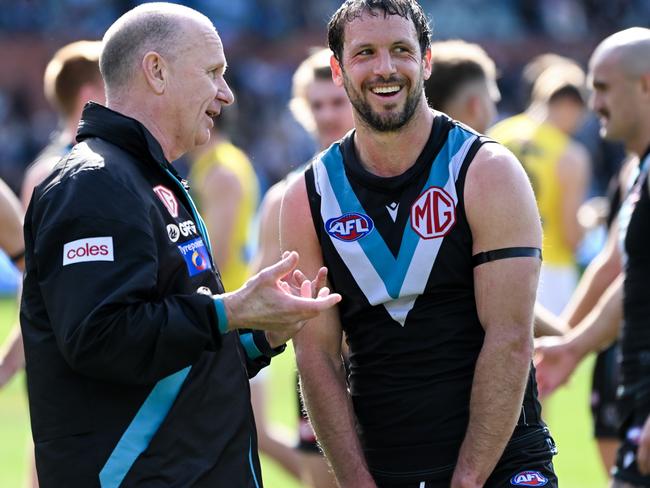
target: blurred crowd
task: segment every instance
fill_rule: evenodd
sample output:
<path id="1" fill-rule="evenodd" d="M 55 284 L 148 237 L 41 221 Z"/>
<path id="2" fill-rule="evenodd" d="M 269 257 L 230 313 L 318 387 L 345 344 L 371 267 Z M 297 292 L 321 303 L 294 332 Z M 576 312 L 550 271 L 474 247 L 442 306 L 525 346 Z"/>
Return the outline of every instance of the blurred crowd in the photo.
<path id="1" fill-rule="evenodd" d="M 316 144 L 287 111 L 292 74 L 311 46 L 325 45 L 325 22 L 339 4 L 338 0 L 189 0 L 184 3 L 203 12 L 214 21 L 224 41 L 230 66 L 227 76 L 238 101 L 232 108 L 232 139 L 250 154 L 264 190 L 313 154 Z M 524 109 L 526 96 L 520 89 L 521 67 L 534 55 L 544 52 L 555 52 L 569 56 L 584 64 L 591 49 L 603 36 L 650 17 L 650 3 L 643 0 L 538 0 L 486 2 L 478 0 L 423 0 L 422 4 L 432 19 L 434 39 L 461 38 L 480 43 L 493 58 L 499 69 L 499 87 L 503 96 L 499 106 L 499 119 Z M 48 0 L 44 1 L 16 0 L 4 2 L 0 11 L 0 54 L 5 61 L 0 66 L 0 177 L 15 190 L 19 188 L 25 167 L 45 144 L 56 127 L 56 118 L 42 96 L 42 72 L 53 51 L 67 42 L 79 39 L 98 39 L 113 20 L 139 2 L 127 0 Z M 592 194 L 601 194 L 612 170 L 600 167 L 596 161 Z"/>

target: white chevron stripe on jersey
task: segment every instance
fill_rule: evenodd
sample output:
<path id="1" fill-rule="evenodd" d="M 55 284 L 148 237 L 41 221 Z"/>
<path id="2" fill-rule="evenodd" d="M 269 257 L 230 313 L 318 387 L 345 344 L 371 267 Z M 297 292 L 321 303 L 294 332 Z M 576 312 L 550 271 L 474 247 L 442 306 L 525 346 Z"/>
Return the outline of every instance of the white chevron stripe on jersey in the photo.
<path id="1" fill-rule="evenodd" d="M 383 305 L 394 320 L 404 327 L 408 313 L 413 307 L 416 299 L 424 290 L 444 237 L 422 240 L 407 223 L 397 259 L 393 257 L 377 230 L 357 241 L 346 242 L 330 237 L 335 248 L 371 305 Z M 321 197 L 321 216 L 324 223 L 347 213 L 356 212 L 366 214 L 347 180 L 338 144 L 322 155 L 314 164 L 314 174 L 316 190 Z M 453 199 L 455 207 L 458 200 L 455 185 L 462 163 L 477 136 L 459 128 L 454 128 L 449 132 L 447 140 L 432 165 L 429 178 L 423 189 L 433 186 L 443 187 Z"/>

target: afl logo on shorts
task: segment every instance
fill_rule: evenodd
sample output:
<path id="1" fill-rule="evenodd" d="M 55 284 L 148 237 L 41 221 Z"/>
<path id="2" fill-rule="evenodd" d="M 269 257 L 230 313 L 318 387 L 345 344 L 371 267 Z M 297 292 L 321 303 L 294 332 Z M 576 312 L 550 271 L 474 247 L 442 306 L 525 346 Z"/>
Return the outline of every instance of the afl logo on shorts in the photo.
<path id="1" fill-rule="evenodd" d="M 544 476 L 538 471 L 524 471 L 519 473 L 512 477 L 510 481 L 511 485 L 515 486 L 536 487 L 544 486 L 548 483 L 548 479 Z"/>
<path id="2" fill-rule="evenodd" d="M 374 229 L 374 224 L 371 218 L 366 215 L 358 213 L 348 213 L 339 217 L 328 220 L 325 225 L 326 230 L 330 236 L 342 241 L 347 242 L 355 241 L 369 234 Z"/>
<path id="3" fill-rule="evenodd" d="M 456 220 L 455 203 L 453 199 L 443 188 L 437 187 L 430 187 L 421 194 L 411 207 L 411 226 L 419 236 L 425 239 L 431 239 L 445 236 L 455 224 Z"/>

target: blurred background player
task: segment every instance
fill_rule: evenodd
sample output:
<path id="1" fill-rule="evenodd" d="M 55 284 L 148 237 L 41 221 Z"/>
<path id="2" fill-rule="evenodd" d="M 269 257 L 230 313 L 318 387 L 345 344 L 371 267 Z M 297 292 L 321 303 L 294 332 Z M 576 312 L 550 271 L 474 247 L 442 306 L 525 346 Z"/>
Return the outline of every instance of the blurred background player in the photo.
<path id="1" fill-rule="evenodd" d="M 28 204 L 34 188 L 38 184 L 50 173 L 57 162 L 74 145 L 77 128 L 83 107 L 88 101 L 105 102 L 104 87 L 99 68 L 99 58 L 101 47 L 101 41 L 77 41 L 60 48 L 47 65 L 44 76 L 44 92 L 48 101 L 58 114 L 59 120 L 59 128 L 52 136 L 49 144 L 27 168 L 21 190 L 21 200 L 25 209 Z"/>
<path id="2" fill-rule="evenodd" d="M 459 39 L 432 43 L 431 47 L 432 57 L 432 72 L 430 78 L 425 81 L 425 93 L 430 106 L 469 126 L 478 132 L 485 133 L 496 117 L 496 104 L 500 99 L 500 93 L 496 83 L 496 70 L 494 62 L 479 44 L 469 43 Z"/>
<path id="3" fill-rule="evenodd" d="M 232 119 L 235 115 L 234 109 L 230 107 L 215 119 L 211 137 L 207 147 L 201 149 L 195 156 L 190 168 L 189 179 L 192 193 L 204 219 L 210 236 L 214 258 L 220 271 L 224 286 L 227 291 L 236 290 L 250 277 L 250 252 L 251 226 L 259 201 L 259 185 L 255 171 L 247 155 L 230 141 L 229 134 Z"/>
<path id="4" fill-rule="evenodd" d="M 330 64 L 331 50 L 319 48 L 301 63 L 294 74 L 292 84 L 292 98 L 289 104 L 292 114 L 317 141 L 319 152 L 327 148 L 334 142 L 343 137 L 353 126 L 352 109 L 344 89 L 333 84 Z M 296 452 L 287 442 L 272 436 L 265 420 L 264 403 L 264 385 L 262 381 L 252 381 L 252 398 L 258 430 L 258 441 L 261 451 L 271 456 L 310 487 L 323 488 L 336 487 L 334 479 L 318 446 L 315 435 L 298 394 L 299 429 L 299 439 Z M 253 266 L 254 272 L 277 260 L 280 255 L 279 218 L 282 198 L 286 184 L 286 179 L 274 184 L 267 192 L 260 207 L 259 249 Z M 289 179 L 303 169 L 302 165 L 286 177 Z"/>
<path id="5" fill-rule="evenodd" d="M 590 172 L 589 156 L 585 148 L 571 137 L 582 121 L 585 114 L 584 88 L 585 78 L 583 70 L 574 61 L 555 61 L 541 71 L 533 86 L 531 102 L 526 112 L 501 121 L 490 130 L 489 135 L 509 148 L 522 163 L 532 183 L 541 215 L 544 232 L 543 262 L 538 293 L 538 302 L 555 314 L 559 314 L 566 304 L 577 283 L 578 275 L 574 254 L 584 232 L 577 219 L 578 209 L 585 199 Z"/>
<path id="6" fill-rule="evenodd" d="M 14 192 L 0 179 L 0 249 L 5 252 L 20 271 L 24 270 L 24 244 L 22 228 L 23 224 L 23 212 L 20 202 Z M 24 366 L 24 354 L 19 326 L 17 324 L 4 344 L 0 349 L 0 389 L 7 384 L 12 377 Z"/>
<path id="7" fill-rule="evenodd" d="M 538 378 L 541 392 L 547 394 L 566 381 L 578 362 L 589 352 L 600 349 L 615 340 L 619 327 L 621 343 L 619 389 L 620 445 L 612 487 L 629 488 L 650 486 L 650 426 L 648 382 L 648 304 L 647 295 L 648 257 L 648 185 L 647 181 L 650 137 L 650 121 L 648 117 L 650 67 L 648 55 L 650 51 L 650 29 L 633 28 L 618 32 L 607 38 L 596 48 L 590 62 L 590 73 L 594 92 L 591 99 L 594 110 L 599 116 L 602 136 L 607 139 L 624 141 L 627 151 L 640 157 L 640 166 L 631 163 L 624 169 L 633 185 L 629 188 L 610 232 L 608 245 L 587 270 L 569 308 L 574 327 L 565 337 L 548 339 L 540 343 L 537 349 Z"/>
<path id="8" fill-rule="evenodd" d="M 613 345 L 598 354 L 593 372 L 590 400 L 593 423 L 593 431 L 604 468 L 608 474 L 614 464 L 616 450 L 618 446 L 617 429 L 619 418 L 616 403 L 616 390 L 618 378 L 617 347 Z M 604 249 L 594 260 L 588 259 L 586 269 L 570 300 L 558 296 L 559 302 L 566 301 L 566 305 L 561 309 L 562 317 L 557 328 L 565 330 L 576 325 L 591 311 L 604 288 L 612 282 L 618 272 L 608 272 L 611 268 L 616 269 L 617 265 L 607 260 L 608 250 Z M 621 152 L 613 142 L 604 140 L 598 136 L 598 140 L 588 143 L 592 194 L 599 194 L 599 174 L 608 172 L 601 168 L 620 166 Z M 536 84 L 544 72 L 550 68 L 555 75 L 564 66 L 575 71 L 575 61 L 553 53 L 546 53 L 536 57 L 527 64 L 522 73 L 525 89 L 533 98 Z M 609 228 L 617 213 L 621 197 L 626 194 L 629 167 L 614 178 L 615 182 L 609 196 L 610 210 L 603 217 L 605 226 Z M 590 113 L 583 125 L 572 132 L 577 141 L 590 142 L 589 132 L 592 127 L 591 119 L 595 120 L 598 127 L 597 118 Z M 590 214 L 594 215 L 600 212 L 593 204 L 598 204 L 597 198 L 580 205 L 576 217 L 581 223 L 586 220 L 583 216 Z M 595 297 L 589 290 L 593 278 L 597 281 L 600 291 Z M 539 289 L 553 287 L 552 282 L 545 286 L 541 279 Z M 572 215 L 565 215 L 565 219 L 570 222 Z M 580 203 L 575 200 L 570 206 Z M 566 212 L 574 212 L 569 207 Z"/>

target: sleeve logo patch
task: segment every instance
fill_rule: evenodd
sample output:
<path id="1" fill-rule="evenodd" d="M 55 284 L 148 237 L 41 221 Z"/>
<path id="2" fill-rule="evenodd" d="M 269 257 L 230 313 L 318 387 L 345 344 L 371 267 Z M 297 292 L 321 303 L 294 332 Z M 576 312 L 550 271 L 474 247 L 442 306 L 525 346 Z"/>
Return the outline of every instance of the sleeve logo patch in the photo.
<path id="1" fill-rule="evenodd" d="M 327 220 L 325 227 L 329 235 L 339 240 L 346 242 L 351 242 L 360 239 L 371 232 L 374 227 L 374 223 L 370 217 L 366 215 L 358 213 L 348 213 L 339 217 Z"/>
<path id="2" fill-rule="evenodd" d="M 522 471 L 513 476 L 510 481 L 511 485 L 516 486 L 537 487 L 546 485 L 548 483 L 548 479 L 538 471 Z"/>
<path id="3" fill-rule="evenodd" d="M 178 211 L 178 203 L 175 196 L 173 192 L 164 186 L 160 185 L 154 187 L 153 190 L 159 198 L 173 218 L 177 218 L 179 214 Z"/>
<path id="4" fill-rule="evenodd" d="M 114 261 L 114 256 L 113 239 L 111 235 L 104 237 L 97 237 L 80 239 L 66 243 L 63 248 L 63 266 L 82 262 L 97 261 Z"/>
<path id="5" fill-rule="evenodd" d="M 190 276 L 194 276 L 209 269 L 210 267 L 210 260 L 208 252 L 202 239 L 200 237 L 195 239 L 185 242 L 177 246 L 186 263 L 188 270 Z"/>

